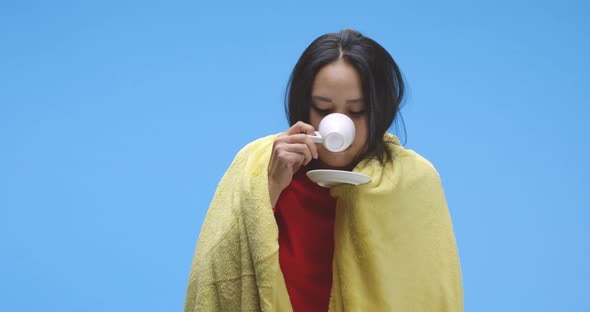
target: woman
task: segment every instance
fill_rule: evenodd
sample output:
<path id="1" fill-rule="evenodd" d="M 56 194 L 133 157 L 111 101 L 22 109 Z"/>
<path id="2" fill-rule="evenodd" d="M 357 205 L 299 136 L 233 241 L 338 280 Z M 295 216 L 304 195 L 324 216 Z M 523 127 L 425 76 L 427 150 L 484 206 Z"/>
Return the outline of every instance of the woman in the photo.
<path id="1" fill-rule="evenodd" d="M 463 311 L 463 304 L 460 268 L 452 226 L 438 174 L 429 162 L 414 152 L 403 148 L 395 136 L 385 133 L 396 117 L 403 97 L 404 85 L 399 69 L 390 54 L 376 42 L 352 29 L 320 36 L 303 52 L 292 73 L 286 99 L 286 109 L 291 127 L 282 134 L 265 137 L 249 144 L 237 155 L 218 187 L 200 234 L 190 275 L 185 311 L 235 311 L 239 310 L 288 311 Z M 353 119 L 356 133 L 350 148 L 334 154 L 307 136 L 314 133 L 323 117 L 332 113 L 342 113 Z M 312 169 L 335 169 L 364 173 L 372 179 L 369 183 L 356 186 L 344 184 L 325 189 L 310 181 L 305 173 Z"/>

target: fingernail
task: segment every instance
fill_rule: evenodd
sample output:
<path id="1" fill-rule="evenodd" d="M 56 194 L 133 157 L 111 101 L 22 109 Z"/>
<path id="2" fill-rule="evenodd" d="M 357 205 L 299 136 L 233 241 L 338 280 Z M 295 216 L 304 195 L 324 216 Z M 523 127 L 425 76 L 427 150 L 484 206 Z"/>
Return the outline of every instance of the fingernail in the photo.
<path id="1" fill-rule="evenodd" d="M 316 152 L 314 155 L 314 159 L 318 159 L 318 155 Z"/>

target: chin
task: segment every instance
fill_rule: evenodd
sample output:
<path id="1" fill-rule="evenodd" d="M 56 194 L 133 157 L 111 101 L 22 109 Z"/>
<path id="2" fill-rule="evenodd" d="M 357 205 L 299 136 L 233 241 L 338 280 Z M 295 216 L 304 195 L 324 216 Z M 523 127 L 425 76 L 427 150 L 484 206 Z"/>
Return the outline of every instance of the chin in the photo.
<path id="1" fill-rule="evenodd" d="M 347 155 L 339 155 L 339 153 L 331 153 L 325 157 L 320 156 L 320 160 L 322 167 L 329 169 L 339 169 L 348 170 L 353 169 L 349 167 L 351 167 L 353 159 Z"/>

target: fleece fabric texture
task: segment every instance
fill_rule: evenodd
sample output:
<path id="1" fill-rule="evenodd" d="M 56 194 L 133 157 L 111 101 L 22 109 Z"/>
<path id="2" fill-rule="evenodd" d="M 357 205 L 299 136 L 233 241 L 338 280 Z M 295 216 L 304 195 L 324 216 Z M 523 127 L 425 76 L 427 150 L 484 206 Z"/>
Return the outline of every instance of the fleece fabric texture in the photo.
<path id="1" fill-rule="evenodd" d="M 413 151 L 403 148 L 392 134 L 386 134 L 385 139 L 393 153 L 393 159 L 384 165 L 374 159 L 363 160 L 352 170 L 371 176 L 371 182 L 359 186 L 341 185 L 331 188 L 331 194 L 337 202 L 333 267 L 333 280 L 329 311 L 463 311 L 463 296 L 460 265 L 451 221 L 439 175 L 430 163 Z M 219 184 L 202 227 L 191 268 L 184 311 L 292 311 L 291 305 L 279 263 L 278 229 L 269 198 L 267 169 L 276 134 L 251 142 L 239 152 Z"/>

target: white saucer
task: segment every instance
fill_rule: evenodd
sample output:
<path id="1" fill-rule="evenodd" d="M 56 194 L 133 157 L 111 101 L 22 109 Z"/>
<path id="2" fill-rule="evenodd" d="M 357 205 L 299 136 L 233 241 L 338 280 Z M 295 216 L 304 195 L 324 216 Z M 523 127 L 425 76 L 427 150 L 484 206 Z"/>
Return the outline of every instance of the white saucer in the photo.
<path id="1" fill-rule="evenodd" d="M 338 170 L 311 170 L 306 173 L 310 180 L 323 187 L 328 188 L 340 184 L 348 184 L 357 185 L 367 183 L 371 181 L 370 177 L 364 174 L 354 172 Z"/>

